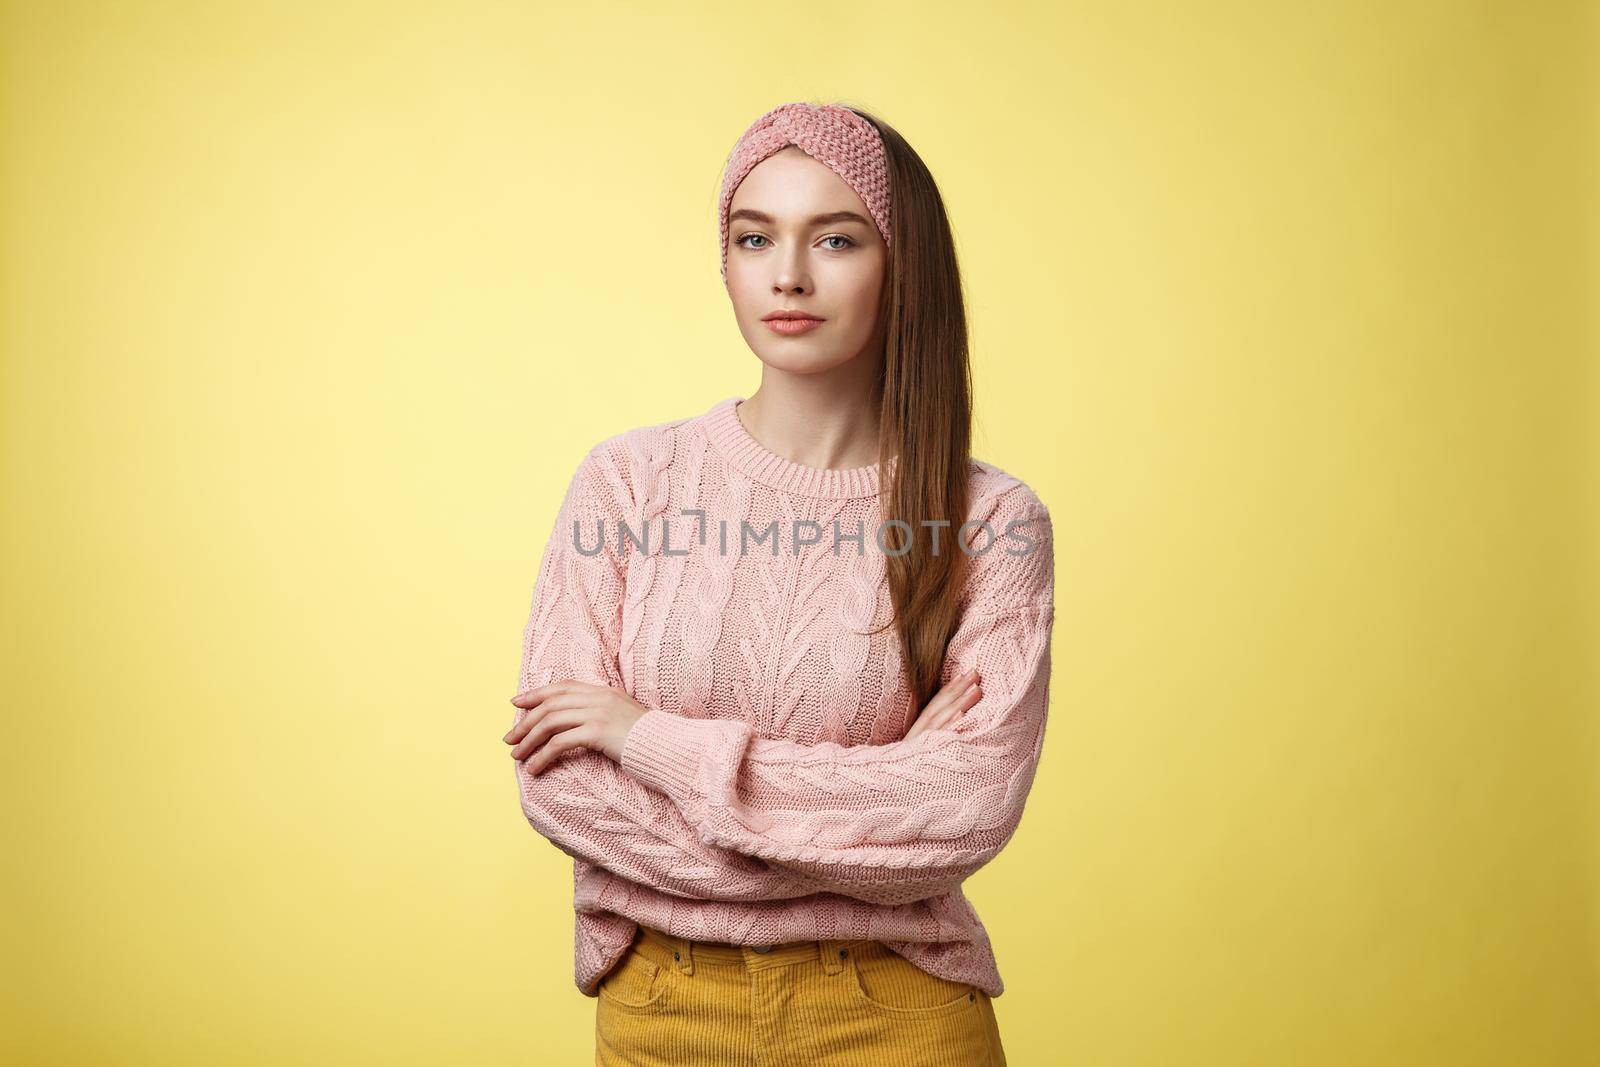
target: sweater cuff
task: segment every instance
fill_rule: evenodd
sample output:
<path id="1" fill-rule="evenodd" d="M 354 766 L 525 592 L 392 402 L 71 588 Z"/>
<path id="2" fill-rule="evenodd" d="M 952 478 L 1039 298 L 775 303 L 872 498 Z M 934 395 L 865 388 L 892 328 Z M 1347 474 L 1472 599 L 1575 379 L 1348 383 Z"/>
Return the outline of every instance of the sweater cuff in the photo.
<path id="1" fill-rule="evenodd" d="M 686 718 L 658 709 L 651 709 L 638 719 L 626 735 L 619 762 L 622 769 L 637 780 L 662 792 L 683 807 L 686 801 L 699 796 L 697 783 L 702 757 L 711 746 L 719 730 L 718 721 Z"/>

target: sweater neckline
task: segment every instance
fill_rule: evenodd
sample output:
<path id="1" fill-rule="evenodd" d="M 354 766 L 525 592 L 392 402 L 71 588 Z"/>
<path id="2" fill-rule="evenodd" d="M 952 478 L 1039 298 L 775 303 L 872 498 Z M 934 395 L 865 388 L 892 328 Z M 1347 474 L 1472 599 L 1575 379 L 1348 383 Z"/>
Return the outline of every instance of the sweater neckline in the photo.
<path id="1" fill-rule="evenodd" d="M 881 482 L 879 464 L 850 468 L 816 468 L 794 462 L 768 449 L 751 435 L 735 410 L 747 398 L 732 396 L 716 403 L 705 415 L 704 425 L 708 438 L 717 447 L 729 464 L 754 480 L 774 488 L 811 497 L 842 498 L 874 497 L 878 494 Z"/>

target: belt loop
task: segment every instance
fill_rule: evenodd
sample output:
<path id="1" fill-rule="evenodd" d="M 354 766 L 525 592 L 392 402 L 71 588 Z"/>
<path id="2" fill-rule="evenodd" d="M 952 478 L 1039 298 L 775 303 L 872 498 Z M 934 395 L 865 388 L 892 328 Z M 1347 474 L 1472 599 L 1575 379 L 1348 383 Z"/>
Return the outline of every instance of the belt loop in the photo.
<path id="1" fill-rule="evenodd" d="M 692 975 L 694 970 L 693 951 L 693 941 L 689 938 L 673 935 L 673 950 L 675 963 L 680 971 L 686 975 Z"/>
<path id="2" fill-rule="evenodd" d="M 822 964 L 825 974 L 831 975 L 840 973 L 846 964 L 849 950 L 849 942 L 845 940 L 838 940 L 830 939 L 819 943 Z"/>

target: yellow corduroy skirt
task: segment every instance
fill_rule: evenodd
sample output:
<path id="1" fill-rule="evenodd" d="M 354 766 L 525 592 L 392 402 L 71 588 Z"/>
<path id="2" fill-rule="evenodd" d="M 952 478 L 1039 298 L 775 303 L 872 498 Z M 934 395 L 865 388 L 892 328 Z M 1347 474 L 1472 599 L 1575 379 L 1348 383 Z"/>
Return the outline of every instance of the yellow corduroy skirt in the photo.
<path id="1" fill-rule="evenodd" d="M 642 925 L 635 941 L 598 986 L 595 1042 L 597 1067 L 976 1067 L 1004 1067 L 1006 1062 L 991 998 L 979 988 L 930 975 L 875 940 L 803 941 L 773 946 L 770 951 L 682 938 Z"/>

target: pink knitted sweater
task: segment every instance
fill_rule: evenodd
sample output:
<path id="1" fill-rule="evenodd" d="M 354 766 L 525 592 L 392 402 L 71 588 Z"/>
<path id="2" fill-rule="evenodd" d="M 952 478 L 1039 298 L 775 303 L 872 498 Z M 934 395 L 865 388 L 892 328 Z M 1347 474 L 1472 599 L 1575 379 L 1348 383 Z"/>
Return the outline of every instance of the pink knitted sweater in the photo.
<path id="1" fill-rule="evenodd" d="M 893 625 L 868 635 L 890 618 L 889 588 L 877 535 L 879 466 L 826 470 L 797 464 L 766 449 L 743 428 L 732 396 L 703 414 L 627 431 L 596 444 L 576 469 L 544 553 L 525 632 L 519 692 L 565 677 L 620 687 L 650 709 L 629 731 L 619 763 L 588 749 L 572 750 L 536 776 L 514 760 L 524 814 L 538 831 L 574 859 L 575 981 L 588 997 L 624 953 L 640 923 L 690 938 L 758 945 L 809 939 L 874 938 L 927 972 L 1001 995 L 1003 986 L 987 933 L 960 885 L 1001 850 L 1017 828 L 1039 759 L 1046 721 L 1053 605 L 1053 544 L 1049 512 L 1025 483 L 980 460 L 970 460 L 969 570 L 941 681 L 976 667 L 983 697 L 955 723 L 904 739 L 916 716 Z M 957 551 L 946 527 L 940 550 Z"/>

